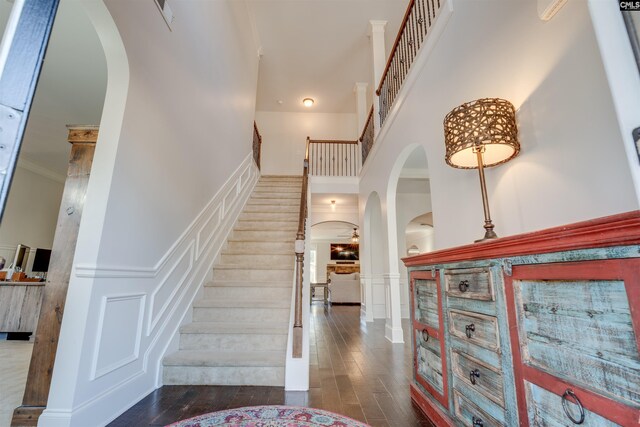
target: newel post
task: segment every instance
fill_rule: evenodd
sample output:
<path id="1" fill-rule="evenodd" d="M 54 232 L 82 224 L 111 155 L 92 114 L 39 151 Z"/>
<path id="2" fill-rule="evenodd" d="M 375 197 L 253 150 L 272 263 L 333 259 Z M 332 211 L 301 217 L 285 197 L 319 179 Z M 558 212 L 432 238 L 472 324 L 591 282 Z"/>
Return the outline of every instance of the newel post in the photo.
<path id="1" fill-rule="evenodd" d="M 14 410 L 11 426 L 36 426 L 39 418 L 47 404 L 63 314 L 72 267 L 80 222 L 99 129 L 97 126 L 76 126 L 68 125 L 68 140 L 72 145 L 66 181 L 61 202 L 46 283 L 44 287 L 43 298 L 22 405 Z"/>

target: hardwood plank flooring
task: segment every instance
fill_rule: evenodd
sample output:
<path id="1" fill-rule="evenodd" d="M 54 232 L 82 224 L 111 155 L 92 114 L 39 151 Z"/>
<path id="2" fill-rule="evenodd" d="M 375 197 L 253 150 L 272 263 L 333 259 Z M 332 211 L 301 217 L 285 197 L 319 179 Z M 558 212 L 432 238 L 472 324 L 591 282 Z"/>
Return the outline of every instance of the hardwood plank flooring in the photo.
<path id="1" fill-rule="evenodd" d="M 26 341 L 14 341 L 0 340 L 0 379 L 3 383 L 0 386 L 0 427 L 9 426 L 15 408 L 21 405 L 25 388 L 30 359 L 34 343 Z"/>
<path id="2" fill-rule="evenodd" d="M 323 409 L 342 414 L 369 424 L 374 427 L 430 427 L 434 425 L 411 402 L 409 393 L 412 365 L 409 322 L 404 323 L 405 344 L 392 344 L 384 338 L 384 320 L 377 320 L 372 323 L 360 323 L 360 306 L 338 306 L 326 307 L 320 303 L 313 303 L 312 308 L 310 363 L 310 390 L 306 392 L 286 392 L 280 387 L 220 386 L 164 386 L 153 392 L 135 405 L 108 426 L 113 427 L 148 426 L 163 426 L 179 420 L 209 412 L 245 406 L 268 405 L 282 405 L 305 406 Z"/>

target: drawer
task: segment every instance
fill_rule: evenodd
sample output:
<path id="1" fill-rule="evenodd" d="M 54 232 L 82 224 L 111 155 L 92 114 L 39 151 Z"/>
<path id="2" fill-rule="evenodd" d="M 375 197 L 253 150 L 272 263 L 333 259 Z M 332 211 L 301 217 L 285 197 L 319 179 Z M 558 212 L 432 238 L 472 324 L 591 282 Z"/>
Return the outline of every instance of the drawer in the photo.
<path id="1" fill-rule="evenodd" d="M 575 423 L 570 420 L 563 407 L 563 398 L 547 390 L 529 382 L 525 382 L 527 407 L 527 413 L 530 427 L 565 426 L 573 426 Z M 587 427 L 613 427 L 619 425 L 583 408 L 584 420 L 581 425 Z M 575 421 L 580 421 L 580 409 L 574 402 L 572 398 L 568 398 L 566 405 L 569 415 L 573 417 Z"/>
<path id="2" fill-rule="evenodd" d="M 452 357 L 452 368 L 454 373 L 457 377 L 457 381 L 462 381 L 466 383 L 468 387 L 477 391 L 495 403 L 504 408 L 504 402 L 503 379 L 501 371 L 465 353 L 453 350 L 451 353 Z"/>
<path id="3" fill-rule="evenodd" d="M 449 311 L 450 333 L 464 341 L 470 342 L 496 352 L 500 352 L 497 318 L 492 316 L 471 312 L 451 309 Z"/>
<path id="4" fill-rule="evenodd" d="M 625 283 L 621 280 L 528 280 L 514 280 L 514 287 L 519 330 L 519 338 L 522 360 L 525 364 L 634 408 L 640 408 L 640 360 Z"/>
<path id="5" fill-rule="evenodd" d="M 421 377 L 425 381 L 439 393 L 442 394 L 444 389 L 443 380 L 443 367 L 441 353 L 441 344 L 439 340 L 433 337 L 429 337 L 420 330 L 415 330 L 416 350 L 416 376 Z"/>
<path id="6" fill-rule="evenodd" d="M 445 278 L 445 288 L 448 295 L 456 297 L 480 300 L 491 301 L 495 300 L 493 285 L 489 267 L 484 268 L 472 268 L 464 269 L 446 270 L 444 274 Z"/>
<path id="7" fill-rule="evenodd" d="M 413 287 L 415 310 L 414 317 L 417 322 L 439 329 L 438 300 L 437 284 L 435 280 L 414 279 Z"/>
<path id="8" fill-rule="evenodd" d="M 473 403 L 457 390 L 454 390 L 454 399 L 455 415 L 458 420 L 461 421 L 462 425 L 470 427 L 492 427 L 505 426 L 505 424 L 497 420 L 486 412 Z"/>

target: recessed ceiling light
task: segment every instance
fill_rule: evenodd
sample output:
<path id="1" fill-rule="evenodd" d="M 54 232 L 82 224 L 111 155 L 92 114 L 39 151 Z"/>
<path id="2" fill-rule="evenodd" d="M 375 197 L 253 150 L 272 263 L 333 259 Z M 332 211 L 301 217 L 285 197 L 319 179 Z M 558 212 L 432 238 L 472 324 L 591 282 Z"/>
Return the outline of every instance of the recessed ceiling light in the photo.
<path id="1" fill-rule="evenodd" d="M 282 100 L 278 100 L 277 102 L 280 106 L 281 105 L 284 103 Z"/>
<path id="2" fill-rule="evenodd" d="M 304 99 L 303 100 L 303 105 L 307 107 L 309 107 L 313 106 L 314 102 L 315 101 L 311 98 L 306 98 Z"/>

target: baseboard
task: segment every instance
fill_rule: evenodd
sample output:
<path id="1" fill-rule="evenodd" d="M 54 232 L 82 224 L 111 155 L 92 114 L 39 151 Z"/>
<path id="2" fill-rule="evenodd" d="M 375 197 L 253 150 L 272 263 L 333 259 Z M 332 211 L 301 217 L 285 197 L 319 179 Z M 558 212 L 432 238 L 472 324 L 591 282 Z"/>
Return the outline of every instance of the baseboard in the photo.
<path id="1" fill-rule="evenodd" d="M 108 294 L 98 293 L 91 299 L 98 308 L 92 316 L 97 325 L 85 335 L 94 341 L 93 351 L 82 352 L 82 359 L 91 361 L 89 371 L 78 372 L 78 382 L 72 408 L 58 402 L 45 410 L 40 418 L 40 425 L 60 427 L 93 425 L 98 426 L 107 424 L 162 384 L 162 360 L 175 338 L 181 324 L 189 315 L 193 301 L 210 274 L 215 260 L 222 249 L 259 177 L 259 172 L 253 161 L 252 155 L 248 155 L 226 182 L 162 257 L 152 266 L 123 267 L 111 265 L 75 265 L 75 276 L 90 281 L 99 289 L 110 289 Z M 120 349 L 122 356 L 115 360 L 101 356 L 111 350 L 101 337 L 112 335 L 116 327 L 114 315 L 117 311 L 120 320 L 126 315 L 135 320 L 129 330 L 118 329 L 125 343 L 130 343 L 130 348 Z M 50 394 L 64 393 L 55 389 L 55 372 Z"/>

